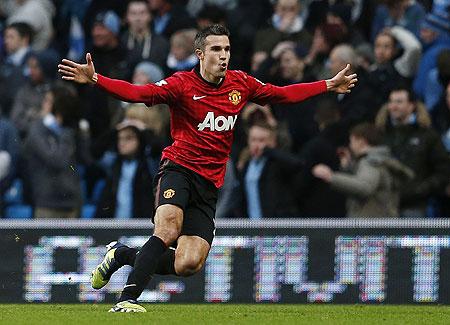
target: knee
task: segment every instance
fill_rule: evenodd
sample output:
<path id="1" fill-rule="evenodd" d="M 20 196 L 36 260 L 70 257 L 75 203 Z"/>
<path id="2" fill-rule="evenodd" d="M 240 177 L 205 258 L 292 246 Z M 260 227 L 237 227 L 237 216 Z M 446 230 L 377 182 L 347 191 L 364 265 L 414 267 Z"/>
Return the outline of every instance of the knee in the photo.
<path id="1" fill-rule="evenodd" d="M 202 266 L 203 268 L 204 260 L 199 256 L 190 256 L 188 257 L 180 257 L 175 259 L 175 270 L 177 274 L 177 275 L 185 277 L 191 276 L 201 270 Z"/>
<path id="2" fill-rule="evenodd" d="M 182 224 L 183 220 L 183 211 L 179 207 L 175 206 L 168 205 L 165 205 L 158 207 L 155 217 L 155 227 L 154 234 L 160 238 L 168 245 L 172 244 L 178 237 L 181 231 Z"/>

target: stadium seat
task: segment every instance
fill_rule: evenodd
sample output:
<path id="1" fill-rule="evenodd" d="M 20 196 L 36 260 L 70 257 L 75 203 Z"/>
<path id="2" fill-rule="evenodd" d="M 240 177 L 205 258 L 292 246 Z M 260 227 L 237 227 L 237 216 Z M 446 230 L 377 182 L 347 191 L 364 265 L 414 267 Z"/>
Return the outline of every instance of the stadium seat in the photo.
<path id="1" fill-rule="evenodd" d="M 30 205 L 20 204 L 15 204 L 8 206 L 5 208 L 4 217 L 10 219 L 30 219 L 33 217 L 33 213 L 32 208 Z"/>

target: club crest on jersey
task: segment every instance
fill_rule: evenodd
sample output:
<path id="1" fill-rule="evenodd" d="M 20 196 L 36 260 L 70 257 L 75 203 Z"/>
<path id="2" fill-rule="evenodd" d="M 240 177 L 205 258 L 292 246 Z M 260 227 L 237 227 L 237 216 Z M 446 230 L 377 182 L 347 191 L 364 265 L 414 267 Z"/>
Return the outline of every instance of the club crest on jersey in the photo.
<path id="1" fill-rule="evenodd" d="M 169 199 L 173 197 L 175 194 L 175 190 L 171 189 L 168 189 L 163 192 L 163 196 L 165 199 Z"/>
<path id="2" fill-rule="evenodd" d="M 202 132 L 205 128 L 210 130 L 211 131 L 227 131 L 232 130 L 234 126 L 237 119 L 237 115 L 224 117 L 226 116 L 219 116 L 215 117 L 214 112 L 208 112 L 205 118 L 202 122 L 198 124 L 198 130 Z"/>
<path id="3" fill-rule="evenodd" d="M 228 97 L 231 103 L 235 105 L 238 105 L 241 101 L 241 93 L 235 89 L 228 94 Z"/>

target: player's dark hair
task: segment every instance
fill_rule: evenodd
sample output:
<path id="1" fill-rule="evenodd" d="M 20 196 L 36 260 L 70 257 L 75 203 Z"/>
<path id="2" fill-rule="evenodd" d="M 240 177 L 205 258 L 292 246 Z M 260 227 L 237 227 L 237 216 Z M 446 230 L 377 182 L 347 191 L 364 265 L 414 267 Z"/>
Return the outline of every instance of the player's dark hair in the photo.
<path id="1" fill-rule="evenodd" d="M 390 93 L 401 91 L 405 91 L 407 94 L 409 102 L 415 103 L 417 100 L 417 98 L 411 88 L 407 85 L 400 83 L 391 89 Z"/>
<path id="2" fill-rule="evenodd" d="M 30 44 L 33 40 L 34 32 L 33 28 L 29 24 L 22 22 L 14 22 L 16 23 L 12 23 L 5 28 L 8 29 L 13 29 L 17 31 L 21 38 L 28 38 Z"/>
<path id="3" fill-rule="evenodd" d="M 358 138 L 362 138 L 366 140 L 369 145 L 374 146 L 379 145 L 381 142 L 381 135 L 379 130 L 373 124 L 369 123 L 365 122 L 367 123 L 362 123 L 358 124 L 351 129 L 350 131 L 350 135 L 351 135 Z"/>
<path id="4" fill-rule="evenodd" d="M 224 35 L 228 37 L 230 35 L 229 31 L 225 26 L 217 24 L 213 24 L 215 25 L 211 25 L 200 31 L 197 34 L 194 41 L 194 49 L 199 49 L 203 51 L 205 50 L 206 38 L 211 35 L 215 35 L 219 36 Z"/>

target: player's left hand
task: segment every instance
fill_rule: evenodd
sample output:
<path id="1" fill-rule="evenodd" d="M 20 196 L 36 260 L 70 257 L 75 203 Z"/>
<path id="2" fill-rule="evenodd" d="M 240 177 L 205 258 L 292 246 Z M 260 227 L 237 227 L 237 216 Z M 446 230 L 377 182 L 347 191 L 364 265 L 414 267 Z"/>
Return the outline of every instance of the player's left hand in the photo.
<path id="1" fill-rule="evenodd" d="M 328 90 L 343 94 L 352 92 L 350 91 L 355 85 L 358 80 L 356 72 L 355 74 L 346 75 L 350 70 L 350 63 L 345 68 L 338 73 L 331 79 L 326 80 Z"/>

